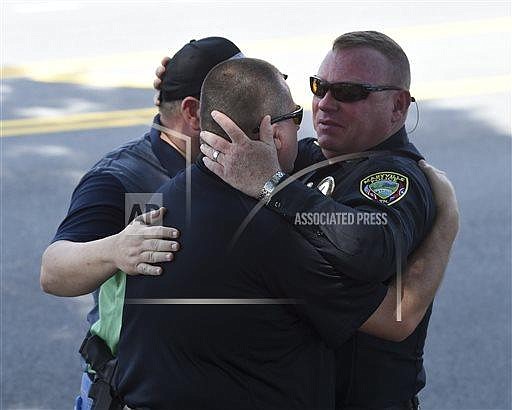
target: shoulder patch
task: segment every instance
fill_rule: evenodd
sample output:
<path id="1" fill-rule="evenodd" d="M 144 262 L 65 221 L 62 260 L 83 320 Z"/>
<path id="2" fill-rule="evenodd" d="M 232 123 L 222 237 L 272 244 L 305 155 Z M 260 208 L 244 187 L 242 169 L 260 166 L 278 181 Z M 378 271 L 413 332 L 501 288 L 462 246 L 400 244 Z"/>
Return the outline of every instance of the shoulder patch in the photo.
<path id="1" fill-rule="evenodd" d="M 360 191 L 362 195 L 371 200 L 388 205 L 392 205 L 402 199 L 407 193 L 409 185 L 409 178 L 396 172 L 390 171 L 382 171 L 369 175 L 360 181 Z"/>

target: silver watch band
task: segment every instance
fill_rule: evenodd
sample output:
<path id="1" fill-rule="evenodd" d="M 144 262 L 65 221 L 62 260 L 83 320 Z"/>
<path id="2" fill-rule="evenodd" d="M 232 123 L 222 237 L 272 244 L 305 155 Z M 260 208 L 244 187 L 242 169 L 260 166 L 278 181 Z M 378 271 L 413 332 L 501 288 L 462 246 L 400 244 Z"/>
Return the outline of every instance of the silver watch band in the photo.
<path id="1" fill-rule="evenodd" d="M 278 184 L 286 177 L 285 173 L 281 171 L 277 171 L 263 186 L 258 197 L 258 200 L 264 200 L 267 205 L 270 200 L 273 192 Z"/>

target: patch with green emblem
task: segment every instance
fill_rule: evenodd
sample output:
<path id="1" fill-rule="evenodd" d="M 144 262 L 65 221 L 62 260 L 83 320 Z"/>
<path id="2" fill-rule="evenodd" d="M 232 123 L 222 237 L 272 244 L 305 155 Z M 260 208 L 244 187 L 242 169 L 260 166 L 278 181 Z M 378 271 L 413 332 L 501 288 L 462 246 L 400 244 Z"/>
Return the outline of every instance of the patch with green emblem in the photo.
<path id="1" fill-rule="evenodd" d="M 372 174 L 364 178 L 360 183 L 360 192 L 366 197 L 371 200 L 388 205 L 392 205 L 402 199 L 407 193 L 409 185 L 409 181 L 408 177 L 392 171 L 385 171 Z"/>

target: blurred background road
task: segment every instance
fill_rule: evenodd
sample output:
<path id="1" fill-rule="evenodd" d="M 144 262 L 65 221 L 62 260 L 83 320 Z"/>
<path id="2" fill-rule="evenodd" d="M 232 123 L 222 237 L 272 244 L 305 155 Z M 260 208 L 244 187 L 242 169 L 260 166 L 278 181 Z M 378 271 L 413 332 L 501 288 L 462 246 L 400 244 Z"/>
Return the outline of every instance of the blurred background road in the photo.
<path id="1" fill-rule="evenodd" d="M 461 230 L 445 280 L 435 302 L 425 354 L 428 382 L 422 394 L 422 409 L 511 409 L 511 87 L 511 10 L 509 2 L 264 2 L 67 2 L 3 1 L 1 6 L 2 32 L 1 139 L 1 392 L 0 409 L 69 409 L 79 388 L 80 370 L 77 351 L 85 331 L 85 315 L 91 303 L 90 296 L 65 299 L 44 295 L 39 287 L 40 257 L 67 210 L 71 193 L 82 174 L 107 151 L 145 132 L 154 114 L 152 84 L 154 70 L 163 55 L 171 55 L 190 39 L 214 35 L 226 36 L 239 45 L 247 56 L 267 59 L 288 75 L 293 94 L 299 103 L 310 108 L 307 77 L 315 73 L 333 38 L 346 31 L 365 29 L 381 30 L 399 42 L 410 58 L 412 70 L 412 93 L 418 100 L 420 121 L 410 138 L 433 164 L 447 171 L 457 190 L 461 209 Z M 301 131 L 302 137 L 313 135 L 309 111 Z M 414 127 L 417 111 L 412 107 L 407 129 Z"/>

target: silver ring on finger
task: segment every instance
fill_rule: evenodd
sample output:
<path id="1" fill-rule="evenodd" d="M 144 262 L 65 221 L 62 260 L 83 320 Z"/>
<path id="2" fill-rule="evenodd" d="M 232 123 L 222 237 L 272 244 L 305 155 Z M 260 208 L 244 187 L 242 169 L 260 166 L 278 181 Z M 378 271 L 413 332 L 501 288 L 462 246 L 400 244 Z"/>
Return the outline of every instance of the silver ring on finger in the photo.
<path id="1" fill-rule="evenodd" d="M 213 161 L 218 162 L 218 158 L 220 154 L 220 152 L 216 150 L 214 150 L 213 153 L 212 158 L 213 156 Z"/>

